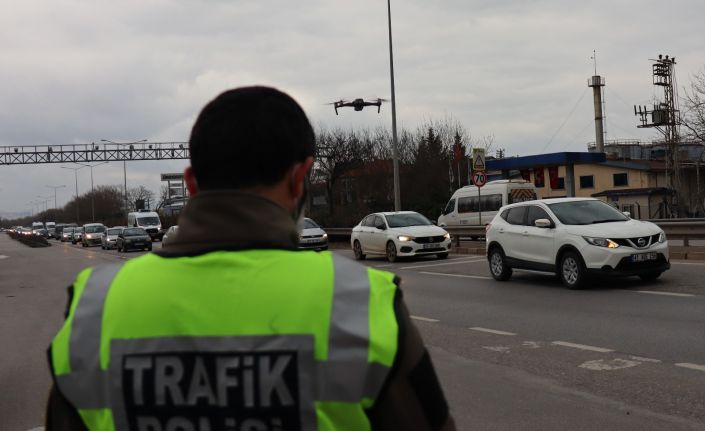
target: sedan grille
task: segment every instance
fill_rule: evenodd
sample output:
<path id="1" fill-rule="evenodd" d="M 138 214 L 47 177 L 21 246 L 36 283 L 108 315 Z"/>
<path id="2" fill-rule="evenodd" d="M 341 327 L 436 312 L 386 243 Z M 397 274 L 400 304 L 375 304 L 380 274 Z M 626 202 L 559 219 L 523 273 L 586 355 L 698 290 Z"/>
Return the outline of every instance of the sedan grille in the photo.
<path id="1" fill-rule="evenodd" d="M 414 242 L 421 244 L 434 243 L 443 242 L 445 239 L 445 237 L 441 235 L 441 236 L 418 237 L 414 238 Z"/>

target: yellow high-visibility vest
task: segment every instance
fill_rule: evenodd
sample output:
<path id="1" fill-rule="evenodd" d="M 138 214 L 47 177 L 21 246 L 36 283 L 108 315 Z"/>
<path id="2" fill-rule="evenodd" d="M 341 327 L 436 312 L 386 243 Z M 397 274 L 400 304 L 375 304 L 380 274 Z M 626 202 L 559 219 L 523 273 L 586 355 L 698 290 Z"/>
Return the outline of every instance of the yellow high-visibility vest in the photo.
<path id="1" fill-rule="evenodd" d="M 370 430 L 365 410 L 374 404 L 397 354 L 398 326 L 394 310 L 395 284 L 391 273 L 370 269 L 329 252 L 299 252 L 279 250 L 250 250 L 246 251 L 217 251 L 193 257 L 164 258 L 151 253 L 119 265 L 100 266 L 82 271 L 74 284 L 74 295 L 68 317 L 51 344 L 52 369 L 57 387 L 77 410 L 89 430 L 200 431 Z"/>

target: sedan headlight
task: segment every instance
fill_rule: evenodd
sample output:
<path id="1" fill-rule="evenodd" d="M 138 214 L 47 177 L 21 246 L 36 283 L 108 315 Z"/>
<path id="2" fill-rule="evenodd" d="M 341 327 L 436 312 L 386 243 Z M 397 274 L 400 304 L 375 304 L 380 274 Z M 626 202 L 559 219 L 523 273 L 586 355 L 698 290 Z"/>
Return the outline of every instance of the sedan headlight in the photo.
<path id="1" fill-rule="evenodd" d="M 619 247 L 619 244 L 609 239 L 605 238 L 587 237 L 583 237 L 589 244 L 600 247 L 604 247 L 612 249 Z"/>
<path id="2" fill-rule="evenodd" d="M 328 237 L 327 233 L 325 233 L 322 235 L 322 239 L 327 239 Z"/>
<path id="3" fill-rule="evenodd" d="M 86 239 L 92 239 L 93 237 L 94 236 L 90 234 L 86 234 Z"/>
<path id="4" fill-rule="evenodd" d="M 415 238 L 413 236 L 409 236 L 401 235 L 397 237 L 399 241 L 404 242 L 413 241 Z"/>
<path id="5" fill-rule="evenodd" d="M 665 232 L 661 231 L 663 232 L 660 232 L 658 240 L 659 243 L 663 243 L 667 240 Z"/>
<path id="6" fill-rule="evenodd" d="M 445 237 L 443 238 L 447 240 L 451 237 L 449 233 L 445 233 L 443 237 Z"/>

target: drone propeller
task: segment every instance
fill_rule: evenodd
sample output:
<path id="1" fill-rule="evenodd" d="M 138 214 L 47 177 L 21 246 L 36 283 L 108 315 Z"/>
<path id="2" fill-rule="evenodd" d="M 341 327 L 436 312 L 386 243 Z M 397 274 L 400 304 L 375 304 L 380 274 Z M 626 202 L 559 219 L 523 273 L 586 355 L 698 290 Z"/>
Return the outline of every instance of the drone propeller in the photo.
<path id="1" fill-rule="evenodd" d="M 324 104 L 327 105 L 333 105 L 345 103 L 350 103 L 343 99 L 340 99 L 340 100 Z"/>

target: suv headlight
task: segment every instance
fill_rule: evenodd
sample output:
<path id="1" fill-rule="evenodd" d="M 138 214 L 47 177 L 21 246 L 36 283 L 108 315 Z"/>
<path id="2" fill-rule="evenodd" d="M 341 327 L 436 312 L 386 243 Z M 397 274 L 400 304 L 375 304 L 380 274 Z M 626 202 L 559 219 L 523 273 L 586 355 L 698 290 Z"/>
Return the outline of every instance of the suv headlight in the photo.
<path id="1" fill-rule="evenodd" d="M 663 232 L 660 232 L 658 240 L 659 243 L 663 243 L 667 240 L 665 232 L 661 231 Z"/>
<path id="2" fill-rule="evenodd" d="M 399 237 L 398 235 L 398 240 L 402 242 L 405 242 L 412 241 L 416 238 L 412 236 L 400 235 Z"/>
<path id="3" fill-rule="evenodd" d="M 601 247 L 612 248 L 610 249 L 618 248 L 620 245 L 615 242 L 611 240 L 606 238 L 586 237 L 582 237 L 590 244 L 596 246 Z"/>
<path id="4" fill-rule="evenodd" d="M 443 237 L 447 240 L 450 239 L 450 235 L 449 233 L 445 233 Z"/>

